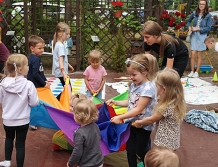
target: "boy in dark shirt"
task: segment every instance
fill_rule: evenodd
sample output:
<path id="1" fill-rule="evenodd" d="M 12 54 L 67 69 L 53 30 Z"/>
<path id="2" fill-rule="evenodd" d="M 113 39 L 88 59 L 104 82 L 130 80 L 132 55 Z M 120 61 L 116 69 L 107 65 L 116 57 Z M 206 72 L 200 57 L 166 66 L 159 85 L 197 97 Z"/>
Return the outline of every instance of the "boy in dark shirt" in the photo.
<path id="1" fill-rule="evenodd" d="M 28 61 L 29 69 L 27 77 L 28 80 L 32 81 L 36 88 L 45 87 L 50 87 L 50 83 L 47 80 L 44 74 L 44 71 L 41 60 L 41 57 L 40 57 L 44 51 L 44 47 L 45 45 L 44 40 L 40 37 L 35 35 L 31 35 L 33 36 L 30 36 L 28 42 L 29 40 L 29 45 L 31 52 L 30 57 L 29 55 Z M 31 128 L 35 130 L 38 128 L 35 126 L 30 125 Z"/>
<path id="2" fill-rule="evenodd" d="M 50 85 L 48 81 L 47 83 L 47 80 L 44 74 L 44 71 L 41 60 L 41 57 L 40 57 L 44 51 L 44 45 L 45 45 L 44 41 L 41 37 L 34 35 L 33 35 L 29 37 L 29 45 L 31 52 L 31 53 L 28 59 L 29 71 L 27 77 L 27 79 L 33 82 L 36 88 L 44 87 L 48 87 L 49 89 Z"/>

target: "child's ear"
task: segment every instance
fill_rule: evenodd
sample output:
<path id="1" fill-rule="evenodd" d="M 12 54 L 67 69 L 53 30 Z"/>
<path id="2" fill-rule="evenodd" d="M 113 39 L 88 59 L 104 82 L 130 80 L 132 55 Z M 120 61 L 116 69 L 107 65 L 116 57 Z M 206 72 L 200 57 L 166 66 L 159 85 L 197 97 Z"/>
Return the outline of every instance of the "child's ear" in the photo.
<path id="1" fill-rule="evenodd" d="M 30 50 L 32 51 L 34 47 L 32 46 L 30 46 Z"/>

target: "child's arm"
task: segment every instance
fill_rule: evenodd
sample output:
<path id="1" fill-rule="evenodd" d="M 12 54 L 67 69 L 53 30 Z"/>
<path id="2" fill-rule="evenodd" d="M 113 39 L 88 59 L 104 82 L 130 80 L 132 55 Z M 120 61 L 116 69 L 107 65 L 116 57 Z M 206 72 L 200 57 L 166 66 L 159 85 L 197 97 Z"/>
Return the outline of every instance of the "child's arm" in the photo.
<path id="1" fill-rule="evenodd" d="M 122 120 L 129 118 L 134 117 L 140 114 L 144 109 L 151 99 L 150 97 L 140 97 L 136 107 L 132 109 L 133 110 L 127 112 L 124 114 L 111 118 L 111 122 L 118 124 L 119 124 L 123 121 Z"/>
<path id="2" fill-rule="evenodd" d="M 107 101 L 106 100 L 106 104 L 110 106 L 115 106 L 113 105 L 118 106 L 127 107 L 128 105 L 128 100 L 116 101 L 111 99 Z"/>
<path id="3" fill-rule="evenodd" d="M 85 74 L 84 79 L 85 83 L 87 88 L 93 96 L 94 92 L 95 94 L 95 92 L 92 88 L 90 84 L 89 83 L 88 78 Z"/>
<path id="4" fill-rule="evenodd" d="M 70 71 L 74 71 L 73 65 L 72 67 L 68 62 L 68 67 L 72 70 Z"/>
<path id="5" fill-rule="evenodd" d="M 96 90 L 96 94 L 97 94 L 102 90 L 104 85 L 106 81 L 106 79 L 104 75 L 102 78 L 102 81 L 98 90 Z"/>
<path id="6" fill-rule="evenodd" d="M 140 128 L 145 125 L 148 125 L 158 121 L 163 118 L 163 115 L 159 112 L 155 112 L 152 116 L 144 118 L 145 119 L 135 121 L 134 126 Z"/>
<path id="7" fill-rule="evenodd" d="M 60 56 L 59 59 L 59 66 L 63 76 L 64 80 L 65 81 L 68 76 L 66 71 L 64 69 L 64 63 L 63 65 L 64 60 L 64 56 Z"/>

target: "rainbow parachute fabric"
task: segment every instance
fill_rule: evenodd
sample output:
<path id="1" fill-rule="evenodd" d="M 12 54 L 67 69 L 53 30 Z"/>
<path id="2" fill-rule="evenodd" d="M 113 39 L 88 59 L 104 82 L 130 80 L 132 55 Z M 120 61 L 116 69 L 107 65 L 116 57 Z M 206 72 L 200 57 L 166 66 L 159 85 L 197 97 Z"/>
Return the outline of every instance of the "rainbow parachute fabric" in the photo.
<path id="1" fill-rule="evenodd" d="M 32 107 L 31 112 L 31 119 L 30 124 L 33 125 L 51 129 L 62 130 L 65 135 L 70 143 L 73 144 L 73 136 L 74 132 L 79 126 L 74 120 L 73 114 L 69 111 L 70 93 L 70 85 L 66 84 L 63 91 L 61 96 L 62 100 L 62 105 L 52 93 L 50 89 L 46 88 L 37 88 L 38 95 L 41 102 L 36 107 Z M 119 125 L 111 123 L 110 120 L 116 114 L 113 108 L 108 106 L 104 103 L 102 103 L 98 98 L 93 98 L 92 101 L 98 104 L 97 107 L 99 111 L 99 118 L 96 123 L 99 127 L 101 135 L 101 147 L 103 155 L 107 155 L 107 154 L 121 150 L 128 139 L 130 130 L 129 132 L 130 124 L 119 124 Z M 123 99 L 128 98 L 128 91 L 125 95 L 121 95 Z M 123 108 L 121 112 L 125 112 L 127 110 Z M 119 98 L 118 96 L 114 98 Z"/>

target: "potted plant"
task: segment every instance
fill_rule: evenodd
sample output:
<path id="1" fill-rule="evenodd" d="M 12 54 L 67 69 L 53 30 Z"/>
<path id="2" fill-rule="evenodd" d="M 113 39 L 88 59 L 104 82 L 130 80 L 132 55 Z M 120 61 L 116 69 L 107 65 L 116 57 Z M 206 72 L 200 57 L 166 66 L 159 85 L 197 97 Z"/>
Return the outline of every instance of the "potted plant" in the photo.
<path id="1" fill-rule="evenodd" d="M 111 2 L 111 7 L 114 17 L 117 18 L 121 17 L 123 9 L 124 4 L 122 3 L 124 2 L 118 1 L 114 2 Z"/>
<path id="2" fill-rule="evenodd" d="M 177 11 L 173 12 L 169 12 L 165 10 L 161 16 L 160 19 L 163 23 L 164 26 L 168 26 L 169 31 L 170 33 L 173 29 L 175 31 L 177 38 L 179 34 L 178 30 L 186 25 L 186 22 L 184 21 L 186 17 L 186 15 L 181 13 Z"/>

